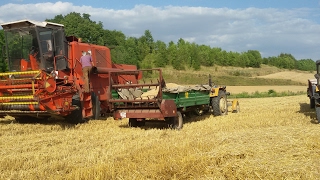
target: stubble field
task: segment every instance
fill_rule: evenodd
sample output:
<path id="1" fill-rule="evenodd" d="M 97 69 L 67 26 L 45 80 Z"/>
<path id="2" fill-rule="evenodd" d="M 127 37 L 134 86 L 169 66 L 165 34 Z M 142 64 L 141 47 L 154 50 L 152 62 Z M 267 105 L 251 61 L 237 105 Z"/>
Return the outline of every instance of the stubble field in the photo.
<path id="1" fill-rule="evenodd" d="M 0 179 L 309 179 L 318 179 L 320 175 L 320 125 L 316 124 L 314 110 L 309 109 L 309 101 L 306 95 L 284 97 L 240 99 L 241 112 L 236 114 L 230 113 L 226 116 L 213 117 L 212 115 L 198 116 L 193 116 L 186 119 L 183 129 L 179 131 L 163 128 L 158 124 L 149 123 L 143 128 L 127 128 L 127 120 L 117 121 L 110 119 L 93 120 L 84 124 L 73 126 L 62 123 L 32 124 L 19 124 L 9 119 L 0 121 Z"/>

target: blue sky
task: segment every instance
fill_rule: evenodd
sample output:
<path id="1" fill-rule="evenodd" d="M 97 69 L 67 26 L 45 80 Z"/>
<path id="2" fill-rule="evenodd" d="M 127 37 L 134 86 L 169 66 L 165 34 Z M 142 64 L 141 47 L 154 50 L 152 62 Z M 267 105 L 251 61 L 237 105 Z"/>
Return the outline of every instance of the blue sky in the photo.
<path id="1" fill-rule="evenodd" d="M 180 37 L 190 42 L 208 45 L 212 47 L 220 47 L 224 50 L 242 52 L 249 50 L 259 50 L 263 57 L 277 56 L 281 53 L 290 53 L 297 59 L 311 59 L 316 60 L 320 59 L 320 0 L 208 0 L 135 0 L 127 0 L 105 1 L 97 0 L 57 1 L 23 0 L 2 0 L 0 3 L 0 23 L 24 19 L 43 21 L 47 18 L 50 19 L 59 14 L 65 15 L 71 12 L 87 13 L 91 15 L 91 19 L 95 21 L 101 21 L 106 29 L 122 31 L 125 35 L 137 37 L 142 36 L 145 30 L 150 30 L 155 40 L 160 40 L 166 42 L 172 41 L 177 42 Z"/>
<path id="2" fill-rule="evenodd" d="M 129 9 L 133 8 L 136 4 L 142 4 L 156 6 L 170 6 L 168 5 L 177 6 L 197 6 L 206 7 L 221 8 L 225 7 L 234 9 L 237 8 L 246 8 L 250 7 L 263 8 L 300 8 L 304 7 L 313 8 L 319 6 L 319 0 L 112 0 L 114 1 L 106 0 L 73 0 L 71 1 L 66 1 L 72 3 L 75 5 L 83 5 L 90 6 L 98 8 L 98 7 L 115 9 L 119 10 L 120 9 Z M 57 2 L 50 0 L 51 1 L 35 0 L 2 0 L 0 5 L 11 3 L 24 4 L 28 4 L 32 3 L 33 4 L 47 2 Z"/>

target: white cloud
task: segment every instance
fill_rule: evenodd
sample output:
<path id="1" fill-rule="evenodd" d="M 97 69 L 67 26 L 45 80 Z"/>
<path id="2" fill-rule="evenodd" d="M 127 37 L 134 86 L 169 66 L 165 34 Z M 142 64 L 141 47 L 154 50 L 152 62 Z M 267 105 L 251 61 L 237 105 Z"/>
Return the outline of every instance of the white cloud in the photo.
<path id="1" fill-rule="evenodd" d="M 119 30 L 128 36 L 141 36 L 146 29 L 150 30 L 155 40 L 160 40 L 166 42 L 172 41 L 176 42 L 180 38 L 199 44 L 205 44 L 214 47 L 220 47 L 225 50 L 242 52 L 251 49 L 259 50 L 265 57 L 272 56 L 276 56 L 283 52 L 290 53 L 298 59 L 311 58 L 314 60 L 320 59 L 320 23 L 315 19 L 319 18 L 319 13 L 314 9 L 300 8 L 302 9 L 280 9 L 270 8 L 264 9 L 252 8 L 240 9 L 218 8 L 192 7 L 181 7 L 177 6 L 155 7 L 147 5 L 136 5 L 133 9 L 116 10 L 104 8 L 95 8 L 88 6 L 76 6 L 71 3 L 63 2 L 55 2 L 57 3 L 17 4 L 7 4 L 0 7 L 0 23 L 22 19 L 32 19 L 42 21 L 47 18 L 52 18 L 56 15 L 61 14 L 65 15 L 71 12 L 87 13 L 91 15 L 91 20 L 103 22 L 104 28 L 112 30 L 114 29 Z"/>

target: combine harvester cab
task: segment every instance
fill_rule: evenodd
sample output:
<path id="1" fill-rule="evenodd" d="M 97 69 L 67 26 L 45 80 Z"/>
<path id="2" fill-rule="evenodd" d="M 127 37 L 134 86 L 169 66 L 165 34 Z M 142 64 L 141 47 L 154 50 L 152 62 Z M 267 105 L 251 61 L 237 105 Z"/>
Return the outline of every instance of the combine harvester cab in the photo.
<path id="1" fill-rule="evenodd" d="M 173 86 L 170 83 L 166 84 L 163 78 L 161 69 L 149 69 L 145 70 L 116 72 L 111 72 L 115 77 L 120 75 L 129 74 L 139 74 L 145 76 L 136 83 L 129 82 L 125 84 L 121 84 L 117 82 L 111 82 L 109 87 L 112 94 L 109 101 L 115 119 L 129 118 L 129 126 L 134 127 L 144 126 L 146 121 L 162 121 L 168 124 L 168 126 L 174 129 L 181 129 L 183 126 L 183 119 L 184 115 L 190 112 L 194 112 L 199 115 L 201 115 L 207 112 L 212 112 L 214 116 L 226 115 L 228 112 L 228 106 L 231 106 L 233 112 L 239 112 L 240 108 L 237 99 L 230 102 L 226 101 L 228 93 L 225 86 L 213 86 L 210 79 L 209 81 L 209 85 L 205 85 L 189 86 L 191 87 L 177 85 Z M 153 79 L 157 77 L 156 81 Z"/>
<path id="2" fill-rule="evenodd" d="M 310 101 L 310 108 L 315 108 L 316 113 L 316 117 L 319 124 L 320 122 L 320 60 L 318 60 L 316 61 L 316 65 L 317 73 L 313 76 L 315 76 L 315 79 L 309 79 L 308 81 L 307 96 L 309 97 Z"/>
<path id="3" fill-rule="evenodd" d="M 109 71 L 117 69 L 126 69 L 136 70 L 135 66 L 118 65 L 112 64 L 111 60 L 110 49 L 104 46 L 100 46 L 91 44 L 78 42 L 77 37 L 65 37 L 64 25 L 47 22 L 41 22 L 26 20 L 12 22 L 1 24 L 5 32 L 6 48 L 5 54 L 8 67 L 8 72 L 0 73 L 0 115 L 4 116 L 9 115 L 15 117 L 17 121 L 28 121 L 35 118 L 40 119 L 46 119 L 51 116 L 57 119 L 65 119 L 73 123 L 78 123 L 83 122 L 91 118 L 97 119 L 102 114 L 109 113 L 108 100 L 109 94 L 108 89 L 110 77 Z M 85 83 L 83 76 L 80 60 L 83 52 L 90 52 L 96 69 L 98 73 L 91 74 L 89 79 L 90 87 L 90 93 L 83 92 Z M 134 82 L 135 75 L 128 78 Z"/>

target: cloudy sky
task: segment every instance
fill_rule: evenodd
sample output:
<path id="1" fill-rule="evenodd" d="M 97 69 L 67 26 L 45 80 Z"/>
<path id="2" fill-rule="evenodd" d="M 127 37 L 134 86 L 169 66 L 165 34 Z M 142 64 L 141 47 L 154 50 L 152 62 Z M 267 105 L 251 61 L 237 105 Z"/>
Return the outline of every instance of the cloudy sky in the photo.
<path id="1" fill-rule="evenodd" d="M 282 53 L 290 53 L 297 59 L 311 59 L 316 60 L 320 59 L 320 0 L 160 0 L 116 0 L 112 1 L 108 0 L 70 0 L 66 1 L 38 0 L 1 0 L 0 5 L 0 23 L 24 19 L 43 21 L 47 18 L 50 19 L 59 14 L 65 15 L 71 12 L 86 13 L 91 15 L 91 19 L 95 21 L 102 21 L 105 29 L 122 31 L 125 35 L 130 36 L 139 37 L 143 34 L 145 30 L 150 30 L 153 36 L 154 40 L 160 40 L 166 42 L 172 41 L 177 42 L 180 37 L 190 42 L 208 45 L 212 47 L 220 47 L 224 50 L 241 52 L 249 50 L 259 50 L 263 57 L 276 56 Z"/>

